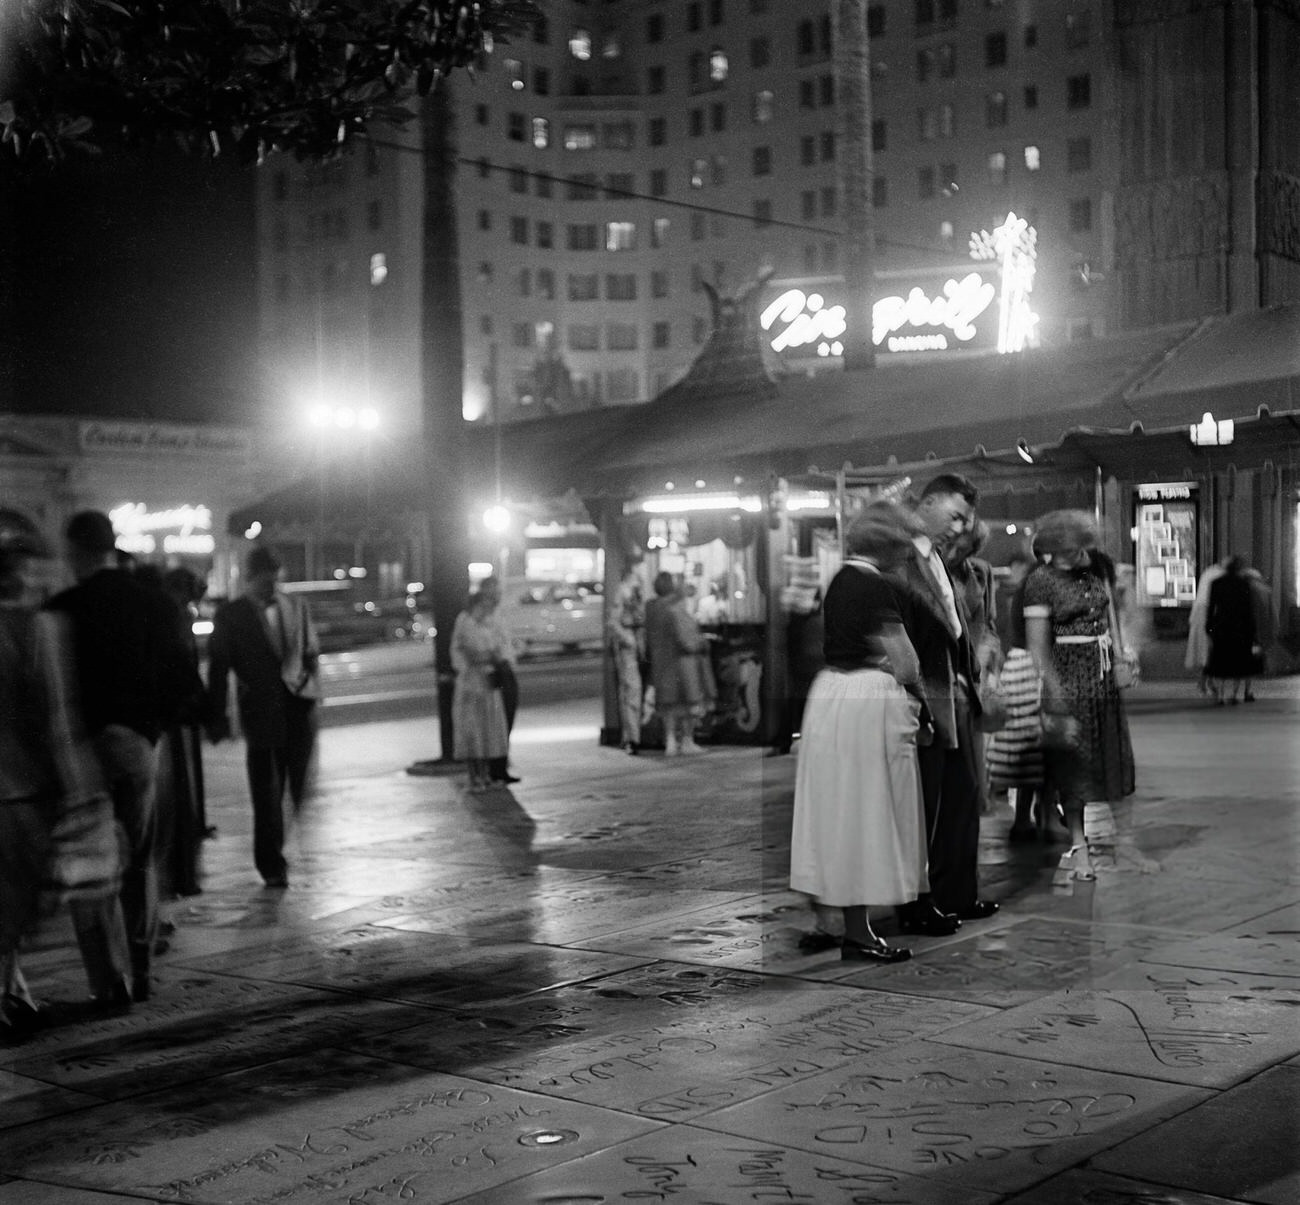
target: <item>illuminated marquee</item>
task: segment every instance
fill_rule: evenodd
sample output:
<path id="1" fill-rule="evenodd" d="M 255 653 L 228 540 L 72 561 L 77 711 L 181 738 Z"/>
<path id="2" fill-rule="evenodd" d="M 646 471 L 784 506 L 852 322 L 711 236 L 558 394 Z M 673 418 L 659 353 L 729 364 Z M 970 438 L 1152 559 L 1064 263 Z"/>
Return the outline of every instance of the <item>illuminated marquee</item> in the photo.
<path id="1" fill-rule="evenodd" d="M 127 503 L 110 510 L 109 517 L 118 536 L 117 545 L 121 550 L 138 555 L 151 555 L 158 551 L 161 535 L 161 549 L 165 554 L 209 556 L 215 552 L 215 537 L 211 534 L 212 518 L 210 509 L 204 506 L 186 506 L 160 511 L 149 511 L 144 503 Z"/>

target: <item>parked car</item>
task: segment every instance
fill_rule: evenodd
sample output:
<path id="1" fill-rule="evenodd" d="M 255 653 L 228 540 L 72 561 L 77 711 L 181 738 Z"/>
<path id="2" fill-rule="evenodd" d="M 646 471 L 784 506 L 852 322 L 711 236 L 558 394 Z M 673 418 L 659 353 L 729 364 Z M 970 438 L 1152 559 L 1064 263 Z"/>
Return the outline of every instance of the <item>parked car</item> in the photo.
<path id="1" fill-rule="evenodd" d="M 575 583 L 509 579 L 504 582 L 499 617 L 513 639 L 518 655 L 526 657 L 543 652 L 561 652 L 570 653 L 600 648 L 603 640 L 603 583 L 593 581 Z"/>

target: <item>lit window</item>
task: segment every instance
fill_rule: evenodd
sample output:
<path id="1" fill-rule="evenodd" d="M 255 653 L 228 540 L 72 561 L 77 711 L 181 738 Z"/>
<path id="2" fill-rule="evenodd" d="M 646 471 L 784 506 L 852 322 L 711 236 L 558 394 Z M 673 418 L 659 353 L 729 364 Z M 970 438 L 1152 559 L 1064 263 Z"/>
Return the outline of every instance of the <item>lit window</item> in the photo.
<path id="1" fill-rule="evenodd" d="M 987 163 L 990 182 L 995 185 L 1005 185 L 1007 177 L 1007 165 L 1005 152 L 992 152 L 988 157 Z"/>
<path id="2" fill-rule="evenodd" d="M 724 186 L 727 182 L 727 157 L 718 155 L 711 159 L 711 180 L 713 185 L 717 187 Z"/>
<path id="3" fill-rule="evenodd" d="M 621 55 L 621 45 L 616 34 L 611 33 L 606 35 L 603 45 L 602 52 L 602 56 L 607 59 L 618 59 Z"/>
<path id="4" fill-rule="evenodd" d="M 710 52 L 709 63 L 709 79 L 716 83 L 724 82 L 727 78 L 729 70 L 728 58 L 725 52 L 719 48 L 715 48 Z"/>
<path id="5" fill-rule="evenodd" d="M 548 118 L 536 117 L 532 119 L 532 141 L 535 148 L 544 149 L 549 146 L 550 136 L 550 124 Z"/>
<path id="6" fill-rule="evenodd" d="M 667 242 L 670 226 L 670 218 L 654 218 L 651 230 L 651 246 L 656 249 L 664 247 Z"/>
<path id="7" fill-rule="evenodd" d="M 370 282 L 374 287 L 382 284 L 386 279 L 388 272 L 386 261 L 386 255 L 382 253 L 374 253 L 370 258 Z"/>
<path id="8" fill-rule="evenodd" d="M 949 243 L 953 240 L 954 234 L 954 227 L 951 221 L 945 220 L 940 223 L 939 237 L 942 242 Z"/>
<path id="9" fill-rule="evenodd" d="M 1041 164 L 1040 155 L 1040 151 L 1038 147 L 1033 145 L 1029 145 L 1024 147 L 1024 160 L 1026 169 L 1030 171 L 1039 171 Z"/>
<path id="10" fill-rule="evenodd" d="M 774 112 L 774 93 L 768 89 L 754 93 L 752 113 L 754 122 L 764 124 L 772 120 Z"/>
<path id="11" fill-rule="evenodd" d="M 505 72 L 510 81 L 511 90 L 521 90 L 525 89 L 524 67 L 522 62 L 516 59 L 505 59 L 504 64 Z"/>
<path id="12" fill-rule="evenodd" d="M 563 138 L 563 145 L 566 150 L 593 150 L 596 145 L 596 129 L 594 125 L 569 125 L 564 127 Z"/>
<path id="13" fill-rule="evenodd" d="M 619 221 L 606 223 L 606 251 L 619 251 L 636 250 L 636 224 L 632 222 Z"/>
<path id="14" fill-rule="evenodd" d="M 701 158 L 691 160 L 689 177 L 691 189 L 698 189 L 703 188 L 705 183 L 705 175 L 708 169 L 708 160 Z"/>
<path id="15" fill-rule="evenodd" d="M 569 41 L 569 49 L 572 57 L 581 61 L 586 61 L 591 58 L 592 50 L 591 34 L 588 30 L 581 28 L 576 28 L 572 31 Z"/>

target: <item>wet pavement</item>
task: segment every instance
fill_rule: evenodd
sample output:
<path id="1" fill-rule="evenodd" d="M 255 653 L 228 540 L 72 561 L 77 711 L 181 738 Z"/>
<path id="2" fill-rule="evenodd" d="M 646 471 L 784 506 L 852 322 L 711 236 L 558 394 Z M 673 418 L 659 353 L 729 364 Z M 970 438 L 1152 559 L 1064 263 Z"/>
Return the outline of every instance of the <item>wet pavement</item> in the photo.
<path id="1" fill-rule="evenodd" d="M 783 1201 L 933 1205 L 1198 1205 L 1300 1202 L 1300 739 L 1300 686 L 1290 678 L 1262 683 L 1255 705 L 1210 709 L 1183 683 L 1140 687 L 1132 700 L 1139 779 L 1130 835 L 1093 883 L 1060 883 L 1053 870 L 1065 843 L 1008 845 L 1009 812 L 997 804 L 983 822 L 983 885 L 1002 911 L 945 939 L 912 938 L 913 961 L 875 969 L 796 949 L 810 914 L 785 885 L 794 761 L 733 747 L 675 760 L 598 748 L 594 701 L 523 710 L 514 750 L 519 786 L 471 796 L 455 776 L 411 777 L 403 767 L 438 750 L 430 719 L 336 727 L 325 731 L 317 794 L 293 826 L 289 891 L 263 891 L 253 870 L 239 746 L 208 751 L 216 839 L 206 843 L 204 894 L 167 905 L 176 930 L 158 963 L 154 997 L 125 1015 L 63 1024 L 0 1052 L 0 1205 L 122 1205 L 123 1201 L 580 1205 L 637 1200 L 712 1205 Z M 51 920 L 26 965 L 45 998 L 72 1001 L 86 990 L 65 917 Z"/>

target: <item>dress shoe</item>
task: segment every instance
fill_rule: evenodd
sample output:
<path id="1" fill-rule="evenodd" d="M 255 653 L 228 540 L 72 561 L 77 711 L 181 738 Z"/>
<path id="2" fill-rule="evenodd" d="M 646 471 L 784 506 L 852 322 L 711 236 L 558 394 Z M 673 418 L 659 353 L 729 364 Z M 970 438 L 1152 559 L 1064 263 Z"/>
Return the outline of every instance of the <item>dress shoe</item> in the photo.
<path id="1" fill-rule="evenodd" d="M 820 953 L 840 946 L 842 939 L 836 935 L 821 929 L 815 929 L 801 934 L 798 940 L 798 949 L 804 953 Z"/>
<path id="2" fill-rule="evenodd" d="M 897 918 L 900 933 L 932 936 L 947 936 L 953 934 L 960 928 L 961 922 L 958 917 L 941 911 L 932 904 L 922 908 L 917 908 L 900 911 Z"/>
<path id="3" fill-rule="evenodd" d="M 124 979 L 107 992 L 91 997 L 88 1011 L 94 1016 L 101 1017 L 121 1015 L 129 1012 L 132 1004 L 132 991 Z"/>
<path id="4" fill-rule="evenodd" d="M 517 783 L 521 781 L 521 777 L 508 773 L 503 776 L 492 778 L 490 781 L 491 784 L 501 784 L 508 785 Z"/>
<path id="5" fill-rule="evenodd" d="M 956 911 L 955 915 L 962 921 L 970 921 L 986 919 L 993 916 L 999 911 L 1000 905 L 992 901 L 976 899 L 971 905 Z"/>
<path id="6" fill-rule="evenodd" d="M 900 947 L 892 947 L 882 942 L 875 944 L 867 944 L 858 942 L 845 937 L 841 949 L 841 959 L 845 961 L 861 961 L 882 964 L 891 964 L 911 959 L 911 949 Z"/>

